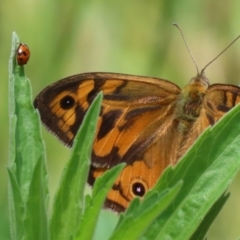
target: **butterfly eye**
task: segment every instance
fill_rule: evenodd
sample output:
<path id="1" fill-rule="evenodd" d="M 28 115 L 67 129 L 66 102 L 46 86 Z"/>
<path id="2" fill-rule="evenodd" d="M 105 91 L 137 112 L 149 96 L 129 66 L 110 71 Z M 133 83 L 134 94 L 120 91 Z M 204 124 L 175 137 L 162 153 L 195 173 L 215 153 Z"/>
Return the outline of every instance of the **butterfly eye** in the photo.
<path id="1" fill-rule="evenodd" d="M 68 96 L 63 97 L 60 102 L 60 105 L 62 109 L 67 110 L 72 108 L 75 104 L 75 99 L 71 96 L 68 95 Z"/>
<path id="2" fill-rule="evenodd" d="M 132 185 L 132 187 L 131 192 L 133 196 L 143 197 L 148 189 L 146 185 L 146 183 L 144 183 L 141 179 L 137 179 L 137 181 L 136 179 Z"/>

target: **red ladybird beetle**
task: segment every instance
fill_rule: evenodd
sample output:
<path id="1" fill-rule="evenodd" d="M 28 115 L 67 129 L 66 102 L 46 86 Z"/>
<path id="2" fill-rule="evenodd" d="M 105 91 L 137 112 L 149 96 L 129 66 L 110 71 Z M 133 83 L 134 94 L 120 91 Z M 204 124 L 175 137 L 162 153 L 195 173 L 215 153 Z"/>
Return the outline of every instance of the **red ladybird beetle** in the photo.
<path id="1" fill-rule="evenodd" d="M 28 61 L 30 57 L 30 52 L 29 48 L 26 44 L 20 43 L 17 49 L 16 56 L 16 58 L 18 65 L 22 65 L 27 64 Z"/>

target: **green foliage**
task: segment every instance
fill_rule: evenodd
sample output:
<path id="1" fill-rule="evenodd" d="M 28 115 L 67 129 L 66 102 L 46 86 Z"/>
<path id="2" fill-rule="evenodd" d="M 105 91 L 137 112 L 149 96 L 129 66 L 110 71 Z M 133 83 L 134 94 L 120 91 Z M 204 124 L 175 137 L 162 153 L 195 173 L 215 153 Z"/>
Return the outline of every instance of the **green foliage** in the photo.
<path id="1" fill-rule="evenodd" d="M 45 240 L 49 239 L 47 216 L 46 212 L 48 199 L 47 180 L 47 175 L 45 157 L 45 150 L 41 135 L 38 113 L 34 109 L 32 105 L 30 81 L 24 75 L 24 67 L 16 65 L 15 58 L 16 47 L 18 46 L 19 40 L 16 34 L 13 34 L 12 51 L 9 66 L 9 107 L 10 129 L 10 135 L 9 158 L 8 168 L 10 183 L 9 197 L 11 234 L 12 239 L 41 239 Z"/>
<path id="2" fill-rule="evenodd" d="M 198 227 L 194 234 L 191 236 L 191 240 L 199 240 L 203 239 L 212 223 L 224 205 L 229 197 L 230 194 L 225 195 L 224 193 L 218 200 L 217 200 L 211 208 L 209 212 L 204 216 L 204 219 L 202 219 L 201 223 Z"/>
<path id="3" fill-rule="evenodd" d="M 9 224 L 7 195 L 8 189 L 8 173 L 6 169 L 8 156 L 9 134 L 8 101 L 7 60 L 9 56 L 9 35 L 14 29 L 21 37 L 21 41 L 29 45 L 31 52 L 30 62 L 24 67 L 31 80 L 34 96 L 45 86 L 61 78 L 77 73 L 93 71 L 116 72 L 158 77 L 171 80 L 181 86 L 185 85 L 196 72 L 178 31 L 171 26 L 172 22 L 176 21 L 182 28 L 192 52 L 198 64 L 200 69 L 223 49 L 232 40 L 239 34 L 239 16 L 240 1 L 236 0 L 228 1 L 209 0 L 195 1 L 190 0 L 180 1 L 86 1 L 82 0 L 58 1 L 16 1 L 2 0 L 0 10 L 0 50 L 1 54 L 0 63 L 1 86 L 0 117 L 1 115 L 0 134 L 0 187 L 1 191 L 0 200 L 0 239 L 9 239 Z M 208 238 L 221 240 L 238 238 L 239 234 L 240 211 L 239 200 L 239 174 L 230 188 L 231 196 L 229 200 L 208 234 Z M 212 83 L 227 83 L 239 85 L 240 70 L 239 65 L 240 46 L 238 41 L 225 53 L 207 69 L 206 74 Z M 69 154 L 69 150 L 58 142 L 51 134 L 44 130 L 43 135 L 47 147 L 49 182 L 49 193 L 52 197 L 56 191 L 61 172 Z"/>
<path id="4" fill-rule="evenodd" d="M 84 188 L 90 164 L 91 148 L 95 132 L 95 128 L 101 104 L 102 94 L 98 96 L 92 104 L 74 141 L 72 155 L 63 172 L 62 177 L 53 205 L 51 218 L 48 214 L 48 196 L 47 175 L 44 145 L 42 141 L 38 112 L 32 107 L 31 90 L 30 84 L 24 73 L 24 67 L 16 65 L 14 56 L 18 40 L 17 35 L 13 34 L 12 52 L 9 67 L 9 101 L 10 135 L 9 163 L 8 168 L 10 185 L 9 190 L 10 220 L 12 239 L 82 239 L 86 240 L 117 239 L 127 238 L 132 239 L 191 239 L 198 239 L 203 239 L 210 225 L 221 209 L 227 198 L 223 193 L 240 168 L 240 148 L 238 147 L 240 139 L 240 105 L 235 108 L 213 127 L 206 130 L 176 166 L 167 168 L 156 185 L 145 197 L 141 202 L 138 198 L 133 200 L 126 212 L 118 217 L 113 213 L 103 217 L 101 209 L 105 198 L 114 181 L 123 168 L 124 164 L 119 165 L 108 171 L 102 176 L 97 179 L 91 195 L 84 195 Z M 101 225 L 104 230 L 99 228 L 99 221 L 104 221 Z M 110 225 L 112 218 L 114 223 Z M 97 232 L 101 230 L 101 235 Z"/>

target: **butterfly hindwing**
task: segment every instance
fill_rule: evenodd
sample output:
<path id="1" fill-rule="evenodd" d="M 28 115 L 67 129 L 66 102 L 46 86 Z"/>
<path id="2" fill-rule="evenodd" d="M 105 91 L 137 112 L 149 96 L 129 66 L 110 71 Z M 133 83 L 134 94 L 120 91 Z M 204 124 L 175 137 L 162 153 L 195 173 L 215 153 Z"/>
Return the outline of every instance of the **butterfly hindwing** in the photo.
<path id="1" fill-rule="evenodd" d="M 209 119 L 209 123 L 212 125 L 216 122 L 227 112 L 240 102 L 240 89 L 238 86 L 221 84 L 213 84 L 208 88 L 205 99 L 204 104 Z"/>

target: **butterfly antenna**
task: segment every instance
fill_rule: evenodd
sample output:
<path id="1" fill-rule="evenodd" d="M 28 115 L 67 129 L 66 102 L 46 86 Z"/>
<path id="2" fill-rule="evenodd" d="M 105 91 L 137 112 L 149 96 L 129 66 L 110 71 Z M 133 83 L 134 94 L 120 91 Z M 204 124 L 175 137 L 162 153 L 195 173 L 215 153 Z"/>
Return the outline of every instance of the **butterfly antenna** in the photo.
<path id="1" fill-rule="evenodd" d="M 240 38 L 240 35 L 236 37 L 227 47 L 223 50 L 212 60 L 202 69 L 201 74 L 203 74 L 203 73 L 208 66 L 213 62 L 220 56 L 231 46 Z"/>
<path id="2" fill-rule="evenodd" d="M 188 45 L 184 35 L 181 29 L 177 23 L 176 23 L 171 24 L 179 29 L 177 30 L 179 30 L 182 37 L 184 41 L 186 47 L 188 51 L 195 66 L 198 74 L 199 76 L 199 69 L 196 61 L 193 56 L 191 51 Z"/>

